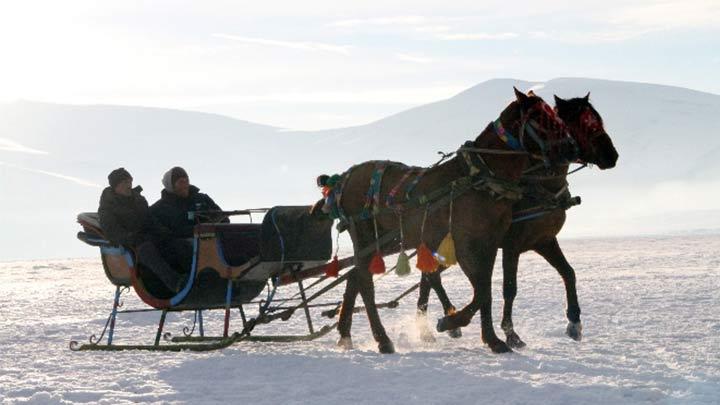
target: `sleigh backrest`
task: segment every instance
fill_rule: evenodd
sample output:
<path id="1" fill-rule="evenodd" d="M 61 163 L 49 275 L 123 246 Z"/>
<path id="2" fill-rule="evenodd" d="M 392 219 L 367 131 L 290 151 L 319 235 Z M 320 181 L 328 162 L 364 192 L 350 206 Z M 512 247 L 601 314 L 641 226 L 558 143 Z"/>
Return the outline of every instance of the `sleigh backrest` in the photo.
<path id="1" fill-rule="evenodd" d="M 78 215 L 77 220 L 82 226 L 84 231 L 78 232 L 77 237 L 82 241 L 92 246 L 100 247 L 101 258 L 106 276 L 111 283 L 118 286 L 131 286 L 131 281 L 130 268 L 134 265 L 133 254 L 125 248 L 121 246 L 115 246 L 106 239 L 100 226 L 98 215 L 97 213 L 82 213 Z"/>

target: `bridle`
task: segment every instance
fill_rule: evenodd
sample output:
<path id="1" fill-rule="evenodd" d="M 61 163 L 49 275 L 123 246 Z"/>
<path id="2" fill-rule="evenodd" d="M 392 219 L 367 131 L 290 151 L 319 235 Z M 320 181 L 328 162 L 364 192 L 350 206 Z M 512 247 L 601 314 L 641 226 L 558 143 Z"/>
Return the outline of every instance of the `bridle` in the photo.
<path id="1" fill-rule="evenodd" d="M 605 132 L 603 124 L 601 120 L 597 118 L 596 114 L 590 106 L 584 106 L 579 114 L 578 122 L 579 122 L 579 131 L 571 131 L 574 139 L 579 147 L 579 151 L 583 151 L 586 153 L 591 153 L 593 146 L 592 141 L 596 138 L 600 136 Z M 559 110 L 555 107 L 555 113 Z"/>
<path id="2" fill-rule="evenodd" d="M 549 167 L 556 162 L 558 156 L 568 161 L 576 160 L 578 153 L 578 145 L 570 135 L 565 124 L 557 115 L 554 110 L 540 98 L 526 111 L 521 111 L 519 120 L 512 122 L 520 127 L 519 137 L 514 136 L 502 124 L 501 117 L 487 125 L 492 126 L 495 133 L 511 150 L 480 148 L 476 147 L 474 141 L 466 141 L 457 151 L 469 169 L 471 175 L 480 172 L 482 167 L 492 175 L 492 171 L 484 161 L 481 154 L 505 155 L 512 155 L 525 154 L 534 159 L 543 161 L 538 166 Z M 526 135 L 530 137 L 540 150 L 540 156 L 526 149 Z M 572 148 L 571 156 L 562 156 L 565 144 Z M 436 165 L 452 155 L 443 153 L 443 157 Z M 530 170 L 534 170 L 540 167 L 534 167 Z M 539 135 L 545 135 L 545 139 Z"/>
<path id="3" fill-rule="evenodd" d="M 519 122 L 519 134 L 516 139 L 501 125 L 499 117 L 493 124 L 496 133 L 500 139 L 513 149 L 526 151 L 534 158 L 542 161 L 545 167 L 549 167 L 556 162 L 558 157 L 562 158 L 568 162 L 576 159 L 579 151 L 577 143 L 570 134 L 565 123 L 548 104 L 541 100 L 537 100 L 527 111 L 521 111 Z M 528 150 L 527 143 L 528 136 L 536 144 L 540 151 L 540 155 L 534 154 Z M 568 146 L 571 151 L 568 156 L 562 155 Z"/>

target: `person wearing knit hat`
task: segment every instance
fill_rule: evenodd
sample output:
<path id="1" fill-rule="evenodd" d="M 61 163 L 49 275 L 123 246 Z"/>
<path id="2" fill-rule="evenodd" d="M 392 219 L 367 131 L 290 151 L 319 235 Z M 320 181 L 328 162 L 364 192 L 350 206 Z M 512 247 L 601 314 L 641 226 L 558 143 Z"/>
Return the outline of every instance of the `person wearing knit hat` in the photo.
<path id="1" fill-rule="evenodd" d="M 138 263 L 152 272 L 170 291 L 175 292 L 180 288 L 183 283 L 176 271 L 164 260 L 158 249 L 171 235 L 170 230 L 160 224 L 151 213 L 146 199 L 141 195 L 142 187 L 131 188 L 133 179 L 129 172 L 123 168 L 119 168 L 112 171 L 108 176 L 109 187 L 103 190 L 100 200 L 98 211 L 99 221 L 105 237 L 113 244 L 117 246 L 122 246 L 135 251 Z"/>
<path id="2" fill-rule="evenodd" d="M 121 167 L 112 171 L 108 176 L 109 185 L 114 191 L 122 193 L 127 195 L 128 191 L 127 190 L 131 187 L 133 178 L 127 170 Z M 127 180 L 129 180 L 129 188 L 117 189 L 118 185 Z"/>
<path id="3" fill-rule="evenodd" d="M 189 187 L 189 178 L 187 172 L 181 167 L 176 166 L 167 171 L 162 178 L 162 182 L 164 189 L 171 193 L 180 194 L 187 198 L 187 194 Z M 181 180 L 180 184 L 177 183 Z"/>
<path id="4" fill-rule="evenodd" d="M 162 178 L 163 189 L 161 193 L 161 198 L 150 207 L 151 213 L 160 223 L 171 231 L 173 242 L 167 244 L 163 254 L 171 264 L 178 264 L 184 271 L 189 272 L 192 262 L 192 244 L 193 230 L 196 223 L 207 222 L 229 222 L 227 217 L 211 212 L 222 212 L 221 208 L 206 194 L 199 192 L 199 188 L 190 184 L 188 173 L 181 167 L 176 166 L 167 171 Z"/>
<path id="5" fill-rule="evenodd" d="M 145 225 L 145 218 L 148 213 L 147 200 L 140 194 L 142 190 L 140 186 L 133 188 L 132 183 L 133 179 L 129 172 L 123 168 L 119 168 L 112 171 L 108 176 L 109 187 L 102 191 L 98 212 L 101 226 L 107 238 L 116 245 L 135 246 L 141 239 Z"/>
<path id="6" fill-rule="evenodd" d="M 162 178 L 163 189 L 159 200 L 152 205 L 151 211 L 163 225 L 171 230 L 175 238 L 192 238 L 194 225 L 201 222 L 216 222 L 218 215 L 211 215 L 213 211 L 222 211 L 220 207 L 206 194 L 199 192 L 199 188 L 190 184 L 188 173 L 182 168 L 176 166 L 167 171 Z M 222 222 L 230 222 L 226 220 Z"/>

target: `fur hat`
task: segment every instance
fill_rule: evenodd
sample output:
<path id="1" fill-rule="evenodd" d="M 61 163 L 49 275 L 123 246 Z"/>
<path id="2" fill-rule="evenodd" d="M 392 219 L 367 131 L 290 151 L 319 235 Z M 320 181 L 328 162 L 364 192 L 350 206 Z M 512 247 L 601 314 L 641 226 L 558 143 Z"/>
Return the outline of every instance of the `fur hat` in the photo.
<path id="1" fill-rule="evenodd" d="M 112 171 L 108 176 L 108 180 L 110 187 L 114 189 L 115 187 L 123 181 L 128 179 L 132 180 L 133 179 L 129 172 L 125 169 L 121 167 Z"/>
<path id="2" fill-rule="evenodd" d="M 169 192 L 174 192 L 174 185 L 177 180 L 183 178 L 188 178 L 188 174 L 183 168 L 179 167 L 174 167 L 165 173 L 162 179 L 162 183 L 165 189 Z"/>

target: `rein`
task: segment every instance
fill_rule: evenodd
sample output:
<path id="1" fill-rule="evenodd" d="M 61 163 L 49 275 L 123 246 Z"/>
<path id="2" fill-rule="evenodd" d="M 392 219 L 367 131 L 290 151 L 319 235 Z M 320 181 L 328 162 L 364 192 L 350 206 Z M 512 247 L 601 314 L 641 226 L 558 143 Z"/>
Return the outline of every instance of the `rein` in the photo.
<path id="1" fill-rule="evenodd" d="M 558 191 L 554 192 L 539 184 L 544 181 L 549 181 L 566 177 L 579 171 L 587 167 L 585 162 L 581 166 L 565 174 L 550 176 L 526 176 L 521 177 L 521 183 L 531 183 L 530 189 L 525 188 L 525 195 L 539 201 L 538 205 L 518 211 L 514 211 L 512 223 L 520 222 L 537 218 L 558 209 L 566 210 L 581 203 L 580 196 L 572 197 L 568 190 L 568 183 L 566 182 Z"/>
<path id="2" fill-rule="evenodd" d="M 493 149 L 470 147 L 464 146 L 460 148 L 459 147 L 458 151 L 463 152 L 463 151 L 468 152 L 480 153 L 484 154 L 507 155 L 527 155 L 531 153 L 523 150 L 505 150 Z"/>
<path id="3" fill-rule="evenodd" d="M 466 146 L 462 146 L 455 152 L 446 153 L 442 151 L 436 152 L 442 156 L 436 163 L 431 166 L 431 168 L 439 166 L 440 164 L 456 155 L 459 152 L 469 152 L 485 154 L 504 155 L 516 155 L 529 154 L 529 152 L 518 150 L 501 150 L 495 149 L 481 148 Z"/>
<path id="4" fill-rule="evenodd" d="M 521 181 L 541 181 L 557 179 L 568 176 L 588 167 L 588 163 L 583 163 L 578 167 L 569 172 L 564 174 L 554 175 L 547 175 L 543 176 L 539 175 L 535 176 L 527 174 L 543 168 L 545 166 L 541 163 L 536 165 L 535 165 L 523 172 L 523 176 L 521 177 Z"/>

